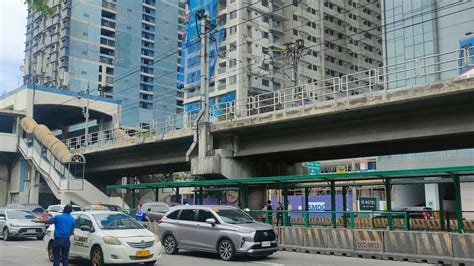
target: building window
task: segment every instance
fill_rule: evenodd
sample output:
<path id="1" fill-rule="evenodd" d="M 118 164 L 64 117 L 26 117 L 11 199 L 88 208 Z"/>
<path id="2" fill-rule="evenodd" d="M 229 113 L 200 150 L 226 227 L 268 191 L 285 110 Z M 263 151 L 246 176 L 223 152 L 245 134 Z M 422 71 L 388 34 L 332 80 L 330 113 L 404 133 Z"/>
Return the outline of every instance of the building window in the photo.
<path id="1" fill-rule="evenodd" d="M 232 75 L 234 76 L 229 77 L 229 84 L 231 85 L 236 83 L 236 75 Z"/>
<path id="2" fill-rule="evenodd" d="M 233 19 L 237 17 L 237 11 L 233 10 L 235 11 L 230 12 L 230 19 Z"/>
<path id="3" fill-rule="evenodd" d="M 267 32 L 262 32 L 262 37 L 268 39 L 269 37 L 269 33 Z"/>
<path id="4" fill-rule="evenodd" d="M 233 26 L 229 28 L 229 35 L 232 35 L 236 33 L 237 31 L 237 26 Z"/>
<path id="5" fill-rule="evenodd" d="M 265 79 L 262 79 L 262 86 L 268 87 L 270 84 L 269 80 Z"/>

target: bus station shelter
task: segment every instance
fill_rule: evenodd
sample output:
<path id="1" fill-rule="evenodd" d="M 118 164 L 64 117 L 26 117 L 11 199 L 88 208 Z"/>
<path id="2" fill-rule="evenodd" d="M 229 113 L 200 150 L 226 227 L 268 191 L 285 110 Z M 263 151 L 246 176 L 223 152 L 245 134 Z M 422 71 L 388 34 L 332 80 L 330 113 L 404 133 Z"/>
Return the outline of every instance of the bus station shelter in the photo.
<path id="1" fill-rule="evenodd" d="M 245 208 L 249 207 L 248 196 L 249 188 L 255 187 L 266 189 L 282 189 L 284 211 L 288 211 L 288 189 L 304 188 L 304 210 L 308 211 L 309 191 L 315 187 L 330 187 L 331 199 L 332 226 L 336 227 L 336 187 L 341 187 L 343 198 L 343 210 L 347 210 L 346 194 L 348 186 L 364 186 L 383 185 L 385 189 L 386 210 L 388 221 L 387 227 L 390 231 L 392 227 L 392 220 L 390 212 L 392 212 L 391 195 L 390 191 L 393 185 L 428 184 L 444 184 L 451 183 L 454 187 L 456 220 L 458 233 L 464 232 L 461 196 L 461 182 L 474 182 L 474 166 L 462 166 L 458 167 L 432 168 L 404 170 L 375 171 L 342 173 L 333 173 L 309 175 L 276 176 L 262 177 L 209 180 L 197 181 L 150 183 L 122 185 L 108 185 L 107 189 L 125 189 L 132 194 L 132 206 L 136 206 L 136 190 L 150 189 L 155 191 L 156 199 L 158 201 L 158 189 L 163 188 L 173 188 L 179 199 L 179 188 L 189 187 L 194 188 L 195 198 L 195 204 L 203 204 L 203 189 L 226 189 L 239 191 L 240 207 Z M 446 229 L 444 213 L 442 186 L 438 186 L 439 192 L 441 230 Z"/>

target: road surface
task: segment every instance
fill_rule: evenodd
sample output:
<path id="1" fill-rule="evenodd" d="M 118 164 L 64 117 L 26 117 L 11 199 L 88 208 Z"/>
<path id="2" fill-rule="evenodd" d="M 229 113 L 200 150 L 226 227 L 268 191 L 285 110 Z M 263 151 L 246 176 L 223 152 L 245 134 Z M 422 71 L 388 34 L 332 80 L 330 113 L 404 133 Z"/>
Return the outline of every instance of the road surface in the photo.
<path id="1" fill-rule="evenodd" d="M 360 265 L 387 266 L 391 265 L 404 266 L 421 266 L 426 264 L 379 260 L 371 259 L 365 259 L 348 257 L 320 255 L 289 252 L 278 252 L 267 258 L 255 260 L 248 258 L 238 258 L 234 261 L 230 262 L 224 262 L 218 259 L 217 255 L 198 252 L 181 251 L 176 255 L 164 255 L 157 265 L 180 265 L 203 266 L 220 266 L 224 265 L 235 266 L 239 265 L 250 266 L 306 266 L 329 265 L 347 265 L 356 266 Z M 33 240 L 15 240 L 6 242 L 0 239 L 0 265 L 19 266 L 28 266 L 33 265 L 37 266 L 52 265 L 48 260 L 43 241 Z M 71 261 L 71 265 L 87 265 L 85 261 L 76 261 Z"/>

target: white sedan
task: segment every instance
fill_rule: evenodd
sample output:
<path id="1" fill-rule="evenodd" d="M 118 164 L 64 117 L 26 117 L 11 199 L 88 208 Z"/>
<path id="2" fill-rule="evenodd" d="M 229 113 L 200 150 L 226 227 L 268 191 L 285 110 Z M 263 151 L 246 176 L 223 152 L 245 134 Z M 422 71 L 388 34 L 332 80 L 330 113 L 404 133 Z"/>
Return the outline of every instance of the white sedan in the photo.
<path id="1" fill-rule="evenodd" d="M 93 265 L 132 263 L 143 263 L 146 265 L 154 265 L 157 260 L 161 258 L 162 254 L 162 246 L 159 237 L 145 228 L 144 226 L 128 215 L 120 212 L 104 211 L 73 212 L 72 214 L 76 221 L 75 235 L 71 237 L 70 257 L 74 257 L 90 259 Z M 44 240 L 47 246 L 48 255 L 50 260 L 53 260 L 52 251 L 52 244 L 54 233 L 54 226 L 49 226 Z"/>

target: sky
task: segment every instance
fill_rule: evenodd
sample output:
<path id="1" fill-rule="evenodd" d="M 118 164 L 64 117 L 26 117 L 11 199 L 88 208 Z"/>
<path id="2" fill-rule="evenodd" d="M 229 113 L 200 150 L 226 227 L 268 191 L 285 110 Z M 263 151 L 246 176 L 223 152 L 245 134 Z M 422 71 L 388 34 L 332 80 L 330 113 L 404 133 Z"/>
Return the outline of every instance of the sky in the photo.
<path id="1" fill-rule="evenodd" d="M 26 22 L 27 10 L 23 0 L 0 0 L 0 95 L 7 91 L 10 91 L 17 88 L 22 82 L 21 78 L 22 74 L 19 68 L 23 64 L 24 54 L 24 45 L 26 29 Z"/>

